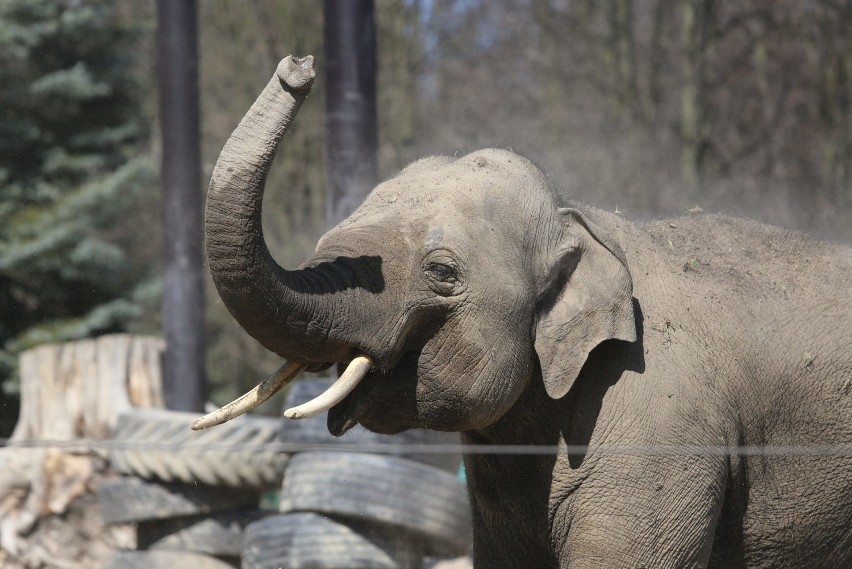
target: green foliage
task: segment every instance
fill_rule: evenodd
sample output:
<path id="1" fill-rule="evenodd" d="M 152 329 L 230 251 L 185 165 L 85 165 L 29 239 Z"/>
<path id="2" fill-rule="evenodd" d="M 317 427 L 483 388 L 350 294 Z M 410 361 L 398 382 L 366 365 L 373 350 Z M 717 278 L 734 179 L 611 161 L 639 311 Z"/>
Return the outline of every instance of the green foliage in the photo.
<path id="1" fill-rule="evenodd" d="M 150 193 L 157 193 L 154 163 L 146 150 L 148 134 L 139 87 L 134 78 L 133 30 L 118 17 L 112 2 L 58 2 L 54 0 L 0 0 L 0 384 L 6 392 L 15 392 L 14 357 L 19 351 L 40 343 L 66 340 L 126 329 L 128 323 L 140 317 L 151 285 L 152 267 L 134 253 L 140 240 L 150 239 L 150 229 L 137 223 L 139 211 L 151 209 Z"/>

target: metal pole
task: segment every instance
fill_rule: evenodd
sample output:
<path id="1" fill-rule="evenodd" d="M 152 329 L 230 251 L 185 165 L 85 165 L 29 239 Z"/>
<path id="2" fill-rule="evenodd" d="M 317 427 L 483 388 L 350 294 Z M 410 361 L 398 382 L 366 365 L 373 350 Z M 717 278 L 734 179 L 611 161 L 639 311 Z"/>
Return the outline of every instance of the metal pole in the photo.
<path id="1" fill-rule="evenodd" d="M 373 0 L 324 0 L 324 41 L 327 96 L 327 188 L 328 196 L 326 214 L 328 227 L 336 225 L 357 207 L 377 182 L 376 69 L 376 43 Z"/>
<path id="2" fill-rule="evenodd" d="M 162 307 L 164 333 L 167 345 L 164 365 L 166 406 L 174 410 L 201 411 L 205 400 L 203 260 L 202 253 L 202 198 L 200 176 L 197 23 L 197 0 L 158 0 L 158 58 L 160 121 L 162 144 L 161 172 L 165 243 L 165 268 Z"/>

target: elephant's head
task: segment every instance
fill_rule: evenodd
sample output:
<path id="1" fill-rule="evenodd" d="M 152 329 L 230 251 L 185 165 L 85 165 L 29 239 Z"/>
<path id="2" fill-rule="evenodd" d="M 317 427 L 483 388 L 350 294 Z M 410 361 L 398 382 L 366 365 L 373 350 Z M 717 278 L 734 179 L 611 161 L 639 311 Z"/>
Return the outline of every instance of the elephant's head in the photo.
<path id="1" fill-rule="evenodd" d="M 354 362 L 332 393 L 310 408 L 312 413 L 329 408 L 329 429 L 337 435 L 358 422 L 378 432 L 395 432 L 416 426 L 444 430 L 468 430 L 486 427 L 508 411 L 531 381 L 543 380 L 550 397 L 561 398 L 570 388 L 591 349 L 606 339 L 636 340 L 631 279 L 621 248 L 577 209 L 560 208 L 546 177 L 530 161 L 505 150 L 483 150 L 460 158 L 436 157 L 420 160 L 377 187 L 350 217 L 322 237 L 313 256 L 295 271 L 286 271 L 274 263 L 265 245 L 260 226 L 261 201 L 267 169 L 279 141 L 311 85 L 310 60 L 287 58 L 223 149 L 209 187 L 206 228 L 210 268 L 222 299 L 240 324 L 260 342 L 292 363 L 242 399 L 202 420 L 197 427 L 210 426 L 241 412 L 302 369 Z"/>

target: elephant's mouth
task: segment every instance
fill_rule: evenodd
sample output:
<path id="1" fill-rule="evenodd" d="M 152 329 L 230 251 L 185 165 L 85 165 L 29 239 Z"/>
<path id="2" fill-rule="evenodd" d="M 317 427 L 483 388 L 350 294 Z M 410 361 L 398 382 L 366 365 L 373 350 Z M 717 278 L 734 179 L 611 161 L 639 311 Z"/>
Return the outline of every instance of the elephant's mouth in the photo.
<path id="1" fill-rule="evenodd" d="M 354 391 L 348 395 L 343 401 L 331 408 L 328 412 L 328 420 L 327 424 L 329 432 L 335 436 L 340 436 L 358 424 L 358 420 L 354 413 L 353 396 Z"/>
<path id="2" fill-rule="evenodd" d="M 394 434 L 413 427 L 422 427 L 417 420 L 416 405 L 417 363 L 420 353 L 408 353 L 390 370 L 372 369 L 359 385 L 349 393 L 338 403 L 328 410 L 328 429 L 331 434 L 339 436 L 360 423 L 372 431 L 387 434 Z"/>

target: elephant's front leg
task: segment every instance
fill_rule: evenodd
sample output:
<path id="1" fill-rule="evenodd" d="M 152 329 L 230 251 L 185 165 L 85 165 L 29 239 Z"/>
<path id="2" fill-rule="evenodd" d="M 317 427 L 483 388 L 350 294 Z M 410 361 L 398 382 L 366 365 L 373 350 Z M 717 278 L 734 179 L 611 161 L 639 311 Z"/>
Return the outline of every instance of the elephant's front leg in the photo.
<path id="1" fill-rule="evenodd" d="M 539 542 L 546 541 L 546 535 L 530 536 L 529 526 L 519 522 L 519 518 L 497 518 L 489 516 L 484 519 L 474 506 L 473 511 L 473 566 L 477 569 L 515 569 L 521 567 L 534 567 L 538 569 L 557 569 L 559 564 L 550 548 Z"/>
<path id="2" fill-rule="evenodd" d="M 509 569 L 518 567 L 557 568 L 558 562 L 550 545 L 550 533 L 547 514 L 550 478 L 553 462 L 542 457 L 533 457 L 522 455 L 483 455 L 466 455 L 465 460 L 473 523 L 473 548 L 474 566 L 478 569 Z"/>
<path id="3" fill-rule="evenodd" d="M 555 516 L 569 521 L 569 523 L 554 523 L 554 543 L 561 569 L 633 568 L 706 568 L 709 562 L 717 524 L 723 502 L 727 477 L 727 461 L 722 457 L 691 457 L 687 456 L 645 457 L 614 456 L 607 459 L 608 465 L 599 464 L 595 471 L 561 507 L 554 508 Z"/>

